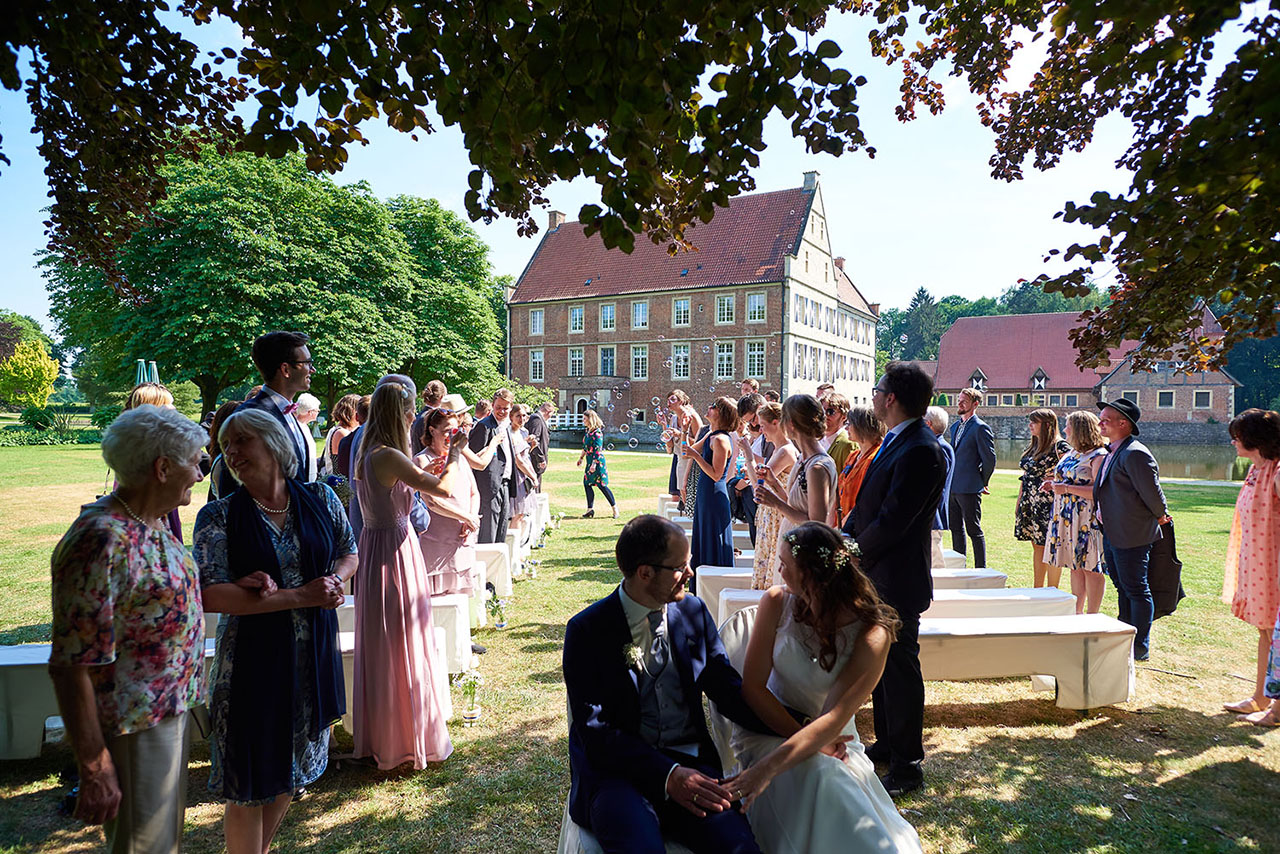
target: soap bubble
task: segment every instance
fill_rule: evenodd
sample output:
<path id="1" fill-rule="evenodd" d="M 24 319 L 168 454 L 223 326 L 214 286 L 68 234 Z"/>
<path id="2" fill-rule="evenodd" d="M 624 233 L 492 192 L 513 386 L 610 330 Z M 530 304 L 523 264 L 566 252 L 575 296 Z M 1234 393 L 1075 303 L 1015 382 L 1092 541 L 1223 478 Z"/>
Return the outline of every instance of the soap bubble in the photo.
<path id="1" fill-rule="evenodd" d="M 637 448 L 639 443 L 638 439 L 631 437 L 628 442 L 629 447 L 633 449 Z"/>
<path id="2" fill-rule="evenodd" d="M 662 452 L 666 452 L 666 446 L 661 443 L 657 443 L 655 446 L 656 450 Z"/>
<path id="3" fill-rule="evenodd" d="M 619 432 L 625 434 L 630 432 L 630 424 L 624 423 L 619 426 Z"/>
<path id="4" fill-rule="evenodd" d="M 651 399 L 651 404 L 656 407 L 660 405 L 660 399 L 656 396 Z"/>
<path id="5" fill-rule="evenodd" d="M 704 344 L 702 347 L 702 353 L 706 354 L 710 353 L 711 349 L 710 345 Z"/>
<path id="6" fill-rule="evenodd" d="M 615 409 L 615 408 L 614 404 L 610 403 L 609 405 L 608 403 L 607 410 L 612 413 Z"/>
<path id="7" fill-rule="evenodd" d="M 663 365 L 664 367 L 669 368 L 672 366 L 672 359 L 668 358 L 664 360 Z"/>
<path id="8" fill-rule="evenodd" d="M 650 429 L 659 429 L 659 425 L 657 421 L 650 421 L 648 425 Z"/>
<path id="9" fill-rule="evenodd" d="M 709 392 L 713 393 L 716 391 L 716 387 L 712 384 L 709 388 Z"/>
<path id="10" fill-rule="evenodd" d="M 623 383 L 621 387 L 625 389 L 630 388 L 631 384 L 629 380 Z"/>
<path id="11" fill-rule="evenodd" d="M 595 398 L 592 398 L 589 403 L 590 408 L 597 409 L 599 405 L 599 401 Z"/>
<path id="12" fill-rule="evenodd" d="M 607 450 L 611 451 L 615 450 L 615 445 L 611 442 L 606 445 Z"/>

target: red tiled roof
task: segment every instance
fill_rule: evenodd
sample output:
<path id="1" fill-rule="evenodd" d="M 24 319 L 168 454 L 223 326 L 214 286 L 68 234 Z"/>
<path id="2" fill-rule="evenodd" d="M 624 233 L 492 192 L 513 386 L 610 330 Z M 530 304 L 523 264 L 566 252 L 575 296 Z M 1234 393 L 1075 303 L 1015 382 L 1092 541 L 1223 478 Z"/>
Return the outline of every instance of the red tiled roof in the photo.
<path id="1" fill-rule="evenodd" d="M 586 238 L 580 222 L 566 223 L 547 233 L 518 281 L 510 303 L 525 303 L 558 299 L 775 282 L 783 281 L 786 256 L 794 253 L 813 198 L 813 192 L 798 188 L 736 197 L 708 223 L 699 223 L 687 233 L 698 251 L 668 256 L 665 245 L 656 245 L 640 234 L 631 254 L 605 248 L 599 234 Z"/>
<path id="2" fill-rule="evenodd" d="M 872 311 L 868 302 L 843 268 L 837 266 L 836 271 L 837 298 L 842 303 L 874 317 L 878 316 L 876 312 Z"/>
<path id="3" fill-rule="evenodd" d="M 1076 352 L 1067 333 L 1080 324 L 1078 312 L 958 318 L 941 338 L 935 384 L 938 389 L 956 389 L 969 386 L 975 369 L 980 369 L 986 377 L 986 387 L 990 389 L 1030 388 L 1037 369 L 1042 369 L 1048 377 L 1046 387 L 1052 389 L 1092 388 L 1109 369 L 1083 371 L 1075 365 Z M 1127 342 L 1112 351 L 1112 360 L 1117 361 L 1136 346 L 1136 342 Z"/>

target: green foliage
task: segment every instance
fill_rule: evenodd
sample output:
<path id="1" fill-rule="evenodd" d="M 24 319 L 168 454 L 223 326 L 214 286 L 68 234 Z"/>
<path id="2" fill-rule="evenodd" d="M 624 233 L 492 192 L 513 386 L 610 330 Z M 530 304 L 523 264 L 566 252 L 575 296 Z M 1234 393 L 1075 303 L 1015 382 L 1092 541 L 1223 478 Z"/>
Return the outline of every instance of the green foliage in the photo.
<path id="1" fill-rule="evenodd" d="M 46 407 L 38 406 L 27 406 L 20 414 L 19 419 L 22 424 L 34 430 L 41 431 L 52 429 L 55 422 L 54 412 Z"/>
<path id="2" fill-rule="evenodd" d="M 555 402 L 558 395 L 558 390 L 541 386 L 525 385 L 516 380 L 504 377 L 503 382 L 506 388 L 512 391 L 515 398 L 515 403 L 528 405 L 531 409 L 535 409 L 545 402 Z"/>
<path id="3" fill-rule="evenodd" d="M 49 403 L 65 406 L 83 406 L 87 401 L 86 397 L 79 389 L 74 380 L 60 376 L 59 380 L 55 382 L 55 390 L 49 399 Z"/>
<path id="4" fill-rule="evenodd" d="M 938 344 L 943 331 L 936 304 L 926 288 L 920 287 L 915 294 L 906 314 L 906 328 L 907 342 L 903 345 L 902 358 L 913 360 L 928 360 L 937 358 Z"/>
<path id="5" fill-rule="evenodd" d="M 167 385 L 174 398 L 174 408 L 188 417 L 198 421 L 203 415 L 202 407 L 199 401 L 200 390 L 193 382 L 183 381 Z"/>
<path id="6" fill-rule="evenodd" d="M 123 410 L 121 406 L 108 404 L 94 409 L 90 416 L 90 423 L 100 430 L 104 429 L 120 415 Z"/>
<path id="7" fill-rule="evenodd" d="M 19 428 L 0 430 L 0 447 L 16 447 L 46 445 L 84 445 L 95 444 L 101 441 L 102 430 L 60 430 L 52 429 L 40 430 Z"/>
<path id="8" fill-rule="evenodd" d="M 1242 341 L 1232 348 L 1228 356 L 1227 371 L 1244 385 L 1236 390 L 1235 400 L 1237 413 L 1251 407 L 1280 410 L 1280 335 L 1265 339 L 1249 339 Z"/>
<path id="9" fill-rule="evenodd" d="M 58 362 L 51 358 L 43 342 L 31 339 L 18 341 L 12 356 L 0 363 L 0 398 L 11 405 L 22 407 L 34 406 L 41 407 L 45 405 L 54 389 L 54 384 L 59 372 Z"/>

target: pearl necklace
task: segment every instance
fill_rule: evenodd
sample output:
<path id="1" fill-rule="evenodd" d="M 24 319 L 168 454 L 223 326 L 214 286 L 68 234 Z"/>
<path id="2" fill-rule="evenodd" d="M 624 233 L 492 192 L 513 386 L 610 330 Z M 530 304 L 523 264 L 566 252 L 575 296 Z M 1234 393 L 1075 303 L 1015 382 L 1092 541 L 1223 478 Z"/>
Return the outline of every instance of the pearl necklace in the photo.
<path id="1" fill-rule="evenodd" d="M 147 522 L 131 508 L 129 504 L 120 496 L 118 492 L 112 492 L 112 496 L 125 510 L 128 516 L 146 528 L 151 529 L 155 527 Z"/>
<path id="2" fill-rule="evenodd" d="M 277 510 L 268 507 L 261 502 L 251 496 L 250 496 L 256 506 L 264 512 L 269 514 L 280 515 L 287 513 L 289 511 L 291 504 L 291 496 L 287 497 L 286 504 L 283 509 Z"/>

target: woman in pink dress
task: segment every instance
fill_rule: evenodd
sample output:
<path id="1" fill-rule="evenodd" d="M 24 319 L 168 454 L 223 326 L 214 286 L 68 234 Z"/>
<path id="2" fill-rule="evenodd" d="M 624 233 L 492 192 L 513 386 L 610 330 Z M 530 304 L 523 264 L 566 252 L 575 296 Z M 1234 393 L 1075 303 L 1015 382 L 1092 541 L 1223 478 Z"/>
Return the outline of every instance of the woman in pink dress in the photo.
<path id="1" fill-rule="evenodd" d="M 455 593 L 472 594 L 474 587 L 475 547 L 479 523 L 480 497 L 474 477 L 459 476 L 454 478 L 450 497 L 438 497 L 427 492 L 423 495 L 431 514 L 429 527 L 419 534 L 419 542 L 425 563 L 430 594 L 434 596 Z M 437 407 L 428 414 L 425 421 L 425 449 L 413 459 L 416 465 L 436 476 L 442 474 L 448 461 L 450 440 L 459 423 L 459 413 Z"/>
<path id="2" fill-rule="evenodd" d="M 1230 421 L 1229 432 L 1238 455 L 1249 459 L 1252 464 L 1237 500 L 1227 554 L 1223 601 L 1231 605 L 1232 613 L 1258 630 L 1257 679 L 1254 694 L 1241 701 L 1223 704 L 1226 710 L 1252 716 L 1269 710 L 1265 690 L 1267 663 L 1271 645 L 1271 633 L 1280 610 L 1280 478 L 1277 471 L 1280 458 L 1280 413 L 1249 408 Z"/>
<path id="3" fill-rule="evenodd" d="M 422 551 L 408 519 L 415 489 L 442 499 L 453 494 L 456 476 L 470 474 L 460 470 L 457 460 L 465 434 L 454 437 L 440 478 L 418 468 L 408 456 L 408 429 L 414 417 L 415 394 L 408 383 L 387 381 L 374 391 L 353 474 L 364 520 L 358 548 L 353 707 L 355 756 L 372 756 L 382 771 L 410 762 L 419 770 L 428 762 L 445 760 L 453 751 L 443 712 L 442 692 L 448 690 L 443 661 L 433 661 L 430 591 Z"/>

